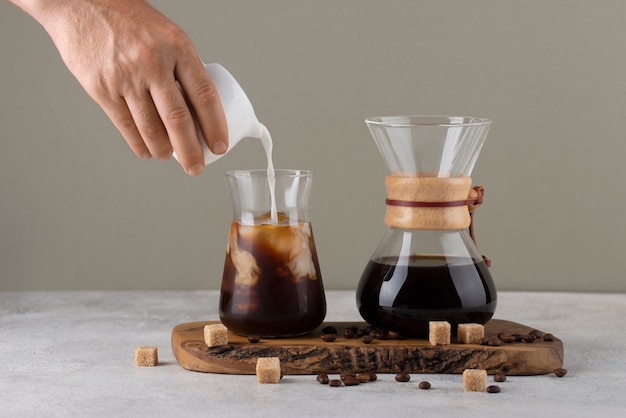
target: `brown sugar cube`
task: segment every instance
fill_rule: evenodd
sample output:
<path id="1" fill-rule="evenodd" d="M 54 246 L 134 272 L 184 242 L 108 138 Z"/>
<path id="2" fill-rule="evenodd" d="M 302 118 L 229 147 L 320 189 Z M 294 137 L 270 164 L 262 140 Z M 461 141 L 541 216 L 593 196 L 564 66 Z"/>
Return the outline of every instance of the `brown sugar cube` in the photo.
<path id="1" fill-rule="evenodd" d="M 486 370 L 476 369 L 466 369 L 463 373 L 463 381 L 464 391 L 484 392 L 486 388 L 487 376 Z"/>
<path id="2" fill-rule="evenodd" d="M 135 349 L 135 361 L 138 366 L 154 366 L 158 365 L 158 350 L 156 346 L 140 346 Z"/>
<path id="3" fill-rule="evenodd" d="M 459 343 L 470 344 L 480 344 L 484 336 L 484 326 L 480 324 L 472 323 L 467 323 L 465 324 L 460 324 L 459 323 L 457 333 Z"/>
<path id="4" fill-rule="evenodd" d="M 261 357 L 263 358 L 258 358 L 256 366 L 256 372 L 257 378 L 259 383 L 279 383 L 281 376 L 281 369 L 280 362 L 279 358 L 275 357 Z"/>
<path id="5" fill-rule="evenodd" d="M 429 340 L 431 345 L 449 345 L 450 341 L 451 325 L 446 321 L 429 321 Z"/>
<path id="6" fill-rule="evenodd" d="M 204 340 L 208 347 L 224 346 L 228 344 L 228 332 L 226 327 L 222 324 L 212 324 L 204 326 Z"/>

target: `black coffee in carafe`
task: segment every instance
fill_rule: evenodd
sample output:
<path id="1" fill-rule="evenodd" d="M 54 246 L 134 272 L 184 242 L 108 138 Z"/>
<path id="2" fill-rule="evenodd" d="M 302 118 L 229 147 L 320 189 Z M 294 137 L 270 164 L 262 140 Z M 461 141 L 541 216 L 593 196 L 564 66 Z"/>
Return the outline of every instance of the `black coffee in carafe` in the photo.
<path id="1" fill-rule="evenodd" d="M 496 290 L 484 261 L 473 262 L 461 259 L 447 259 L 443 256 L 421 256 L 415 255 L 408 258 L 393 257 L 370 260 L 362 275 L 357 292 L 357 301 L 360 314 L 369 323 L 377 328 L 397 331 L 411 335 L 425 335 L 428 331 L 429 321 L 449 321 L 453 326 L 463 323 L 486 323 L 493 315 L 496 305 Z"/>

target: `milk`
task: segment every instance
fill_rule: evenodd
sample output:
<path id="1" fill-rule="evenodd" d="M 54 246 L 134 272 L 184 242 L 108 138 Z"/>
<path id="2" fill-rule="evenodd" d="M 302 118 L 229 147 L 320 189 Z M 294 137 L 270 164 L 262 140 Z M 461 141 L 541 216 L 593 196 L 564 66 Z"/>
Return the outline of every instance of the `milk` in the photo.
<path id="1" fill-rule="evenodd" d="M 278 223 L 278 219 L 275 194 L 275 171 L 272 158 L 273 144 L 271 136 L 268 129 L 261 123 L 261 132 L 260 139 L 267 158 L 267 171 L 268 181 L 271 203 L 271 207 L 270 211 L 271 215 L 271 223 L 274 225 Z"/>

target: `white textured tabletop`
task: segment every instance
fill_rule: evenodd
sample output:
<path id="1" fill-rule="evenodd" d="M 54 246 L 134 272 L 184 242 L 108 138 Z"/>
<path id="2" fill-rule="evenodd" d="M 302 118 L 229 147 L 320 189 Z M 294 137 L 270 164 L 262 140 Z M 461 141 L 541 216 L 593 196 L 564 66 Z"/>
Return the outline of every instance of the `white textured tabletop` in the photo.
<path id="1" fill-rule="evenodd" d="M 187 416 L 298 417 L 347 416 L 370 417 L 414 416 L 517 416 L 626 417 L 626 294 L 608 294 L 500 292 L 496 318 L 511 320 L 552 333 L 564 342 L 566 376 L 509 376 L 498 394 L 464 392 L 461 375 L 412 375 L 409 383 L 397 383 L 392 375 L 379 375 L 378 381 L 353 387 L 334 388 L 319 384 L 314 376 L 285 376 L 278 385 L 258 384 L 255 376 L 218 375 L 187 371 L 178 365 L 171 351 L 170 340 L 172 327 L 181 323 L 217 319 L 218 291 L 77 292 L 0 292 L 0 417 L 7 417 L 96 417 Z M 327 293 L 328 307 L 327 321 L 361 321 L 355 306 L 354 292 L 331 291 Z M 158 345 L 160 365 L 156 367 L 137 367 L 134 363 L 134 348 L 141 345 Z M 431 390 L 418 390 L 417 383 L 426 379 L 433 385 Z"/>

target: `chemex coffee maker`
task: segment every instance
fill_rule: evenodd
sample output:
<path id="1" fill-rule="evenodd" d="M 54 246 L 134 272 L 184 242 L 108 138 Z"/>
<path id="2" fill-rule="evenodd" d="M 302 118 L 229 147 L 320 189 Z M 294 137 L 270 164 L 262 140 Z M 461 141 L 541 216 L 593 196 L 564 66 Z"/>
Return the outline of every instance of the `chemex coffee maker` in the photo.
<path id="1" fill-rule="evenodd" d="M 491 120 L 469 117 L 425 116 L 370 117 L 366 122 L 389 171 L 385 181 L 387 191 L 385 223 L 389 228 L 371 257 L 361 277 L 357 291 L 357 304 L 360 314 L 368 323 L 377 328 L 415 336 L 428 334 L 429 321 L 448 321 L 454 330 L 459 323 L 475 323 L 484 324 L 492 317 L 496 307 L 496 290 L 488 268 L 489 261 L 478 252 L 473 233 L 473 211 L 482 203 L 483 187 L 473 187 L 470 176 L 490 126 Z"/>

